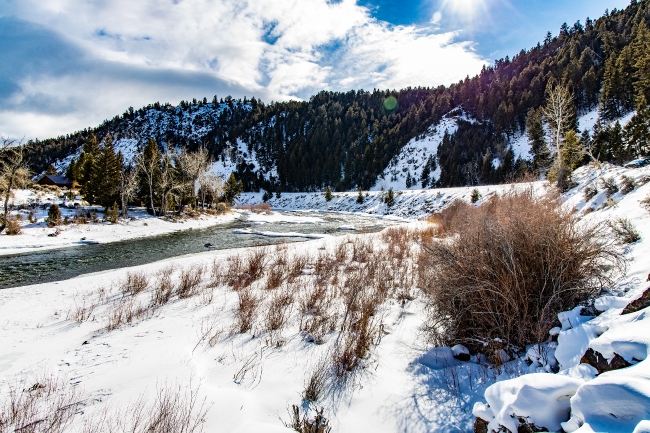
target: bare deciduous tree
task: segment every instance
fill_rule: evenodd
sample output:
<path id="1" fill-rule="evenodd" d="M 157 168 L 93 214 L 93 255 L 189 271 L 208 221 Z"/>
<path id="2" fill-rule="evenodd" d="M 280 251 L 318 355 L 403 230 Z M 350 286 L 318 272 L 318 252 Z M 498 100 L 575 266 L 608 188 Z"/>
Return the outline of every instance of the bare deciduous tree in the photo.
<path id="1" fill-rule="evenodd" d="M 138 170 L 131 165 L 125 167 L 121 170 L 120 177 L 120 197 L 122 208 L 122 216 L 127 219 L 128 216 L 128 202 L 135 197 L 137 191 L 138 181 Z"/>
<path id="2" fill-rule="evenodd" d="M 0 137 L 0 180 L 2 180 L 7 184 L 4 188 L 4 213 L 0 225 L 0 234 L 6 227 L 6 221 L 8 217 L 8 205 L 12 190 L 19 175 L 21 170 L 25 167 L 25 150 L 26 146 L 22 140 L 17 142 L 15 139 Z"/>
<path id="3" fill-rule="evenodd" d="M 223 179 L 211 172 L 203 171 L 198 180 L 200 187 L 199 191 L 203 208 L 205 208 L 205 204 L 209 196 L 210 201 L 209 205 L 211 208 L 217 198 L 223 193 Z"/>

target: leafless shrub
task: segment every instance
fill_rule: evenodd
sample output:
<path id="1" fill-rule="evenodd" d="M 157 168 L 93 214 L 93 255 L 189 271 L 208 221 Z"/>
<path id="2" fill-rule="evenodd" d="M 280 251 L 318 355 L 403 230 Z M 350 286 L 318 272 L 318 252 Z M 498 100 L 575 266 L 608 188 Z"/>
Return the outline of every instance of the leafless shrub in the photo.
<path id="1" fill-rule="evenodd" d="M 634 180 L 635 179 L 630 176 L 625 175 L 621 176 L 621 193 L 625 195 L 633 191 L 636 185 Z"/>
<path id="2" fill-rule="evenodd" d="M 641 206 L 650 211 L 650 193 L 647 197 L 640 201 Z"/>
<path id="3" fill-rule="evenodd" d="M 235 326 L 236 332 L 243 333 L 251 330 L 255 320 L 260 301 L 258 297 L 256 297 L 250 289 L 243 289 L 237 292 L 238 298 L 238 306 L 235 312 Z"/>
<path id="4" fill-rule="evenodd" d="M 249 275 L 252 280 L 256 280 L 260 278 L 263 274 L 264 269 L 269 254 L 267 248 L 255 248 L 246 255 L 245 262 L 245 272 Z"/>
<path id="5" fill-rule="evenodd" d="M 149 279 L 147 275 L 143 272 L 127 272 L 126 279 L 122 285 L 122 293 L 126 295 L 130 295 L 134 296 L 144 291 L 148 288 L 149 284 Z"/>
<path id="6" fill-rule="evenodd" d="M 224 274 L 223 267 L 221 261 L 215 259 L 212 264 L 210 271 L 210 285 L 213 287 L 218 287 L 224 285 Z"/>
<path id="7" fill-rule="evenodd" d="M 285 272 L 285 266 L 278 263 L 270 267 L 267 274 L 266 289 L 271 290 L 278 288 L 284 280 Z"/>
<path id="8" fill-rule="evenodd" d="M 598 190 L 597 185 L 596 183 L 589 183 L 583 190 L 583 191 L 585 202 L 588 202 L 594 197 L 598 194 Z"/>
<path id="9" fill-rule="evenodd" d="M 172 296 L 174 290 L 174 286 L 171 277 L 171 269 L 167 272 L 163 272 L 160 276 L 158 281 L 153 291 L 152 296 L 150 303 L 150 306 L 154 308 L 159 307 L 168 303 Z"/>
<path id="10" fill-rule="evenodd" d="M 619 218 L 615 220 L 608 223 L 610 227 L 616 236 L 620 243 L 625 244 L 631 244 L 636 242 L 641 239 L 641 237 L 638 231 L 634 226 L 629 219 L 625 218 Z"/>
<path id="11" fill-rule="evenodd" d="M 302 271 L 306 268 L 309 263 L 311 259 L 308 255 L 304 254 L 295 254 L 289 259 L 288 266 L 289 266 L 288 281 L 292 281 L 296 278 L 302 275 Z"/>
<path id="12" fill-rule="evenodd" d="M 273 331 L 279 330 L 285 326 L 290 314 L 290 306 L 293 302 L 293 298 L 291 294 L 288 290 L 278 293 L 274 293 L 268 306 L 267 307 L 266 314 L 264 318 L 264 323 L 266 330 Z"/>
<path id="13" fill-rule="evenodd" d="M 67 316 L 67 320 L 71 320 L 78 323 L 82 323 L 88 321 L 92 316 L 94 311 L 97 306 L 95 303 L 90 302 L 87 298 L 83 298 L 80 304 L 75 297 L 75 305 L 73 309 L 69 311 Z"/>
<path id="14" fill-rule="evenodd" d="M 337 264 L 342 264 L 346 262 L 348 253 L 348 242 L 339 242 L 336 246 L 334 250 L 334 258 Z"/>
<path id="15" fill-rule="evenodd" d="M 97 418 L 86 421 L 81 433 L 198 433 L 203 431 L 203 425 L 206 415 L 210 408 L 207 404 L 206 399 L 199 400 L 199 387 L 193 387 L 191 382 L 188 388 L 181 385 L 170 386 L 166 384 L 157 386 L 156 395 L 152 402 L 148 402 L 144 392 L 134 403 L 114 414 L 103 414 Z"/>
<path id="16" fill-rule="evenodd" d="M 176 289 L 176 293 L 180 299 L 187 298 L 194 296 L 197 294 L 203 279 L 204 266 L 200 265 L 195 265 L 182 270 L 177 288 Z"/>
<path id="17" fill-rule="evenodd" d="M 313 419 L 309 418 L 308 414 L 304 413 L 301 415 L 299 406 L 293 405 L 289 413 L 291 418 L 289 422 L 284 422 L 285 426 L 294 430 L 300 433 L 331 433 L 331 428 L 329 422 L 323 415 L 324 409 L 316 410 L 316 414 Z"/>
<path id="18" fill-rule="evenodd" d="M 6 229 L 7 235 L 20 235 L 22 232 L 21 224 L 20 223 L 21 219 L 20 215 L 16 215 L 15 217 L 10 217 L 6 218 Z"/>
<path id="19" fill-rule="evenodd" d="M 72 387 L 65 380 L 51 376 L 40 376 L 30 379 L 24 378 L 9 386 L 7 397 L 5 401 L 0 401 L 0 432 L 5 433 L 13 432 L 28 433 L 63 433 L 71 422 L 75 415 L 81 402 L 82 394 L 79 388 Z"/>
<path id="20" fill-rule="evenodd" d="M 609 285 L 624 267 L 623 260 L 612 243 L 608 242 L 604 224 L 587 227 L 577 225 L 577 217 L 562 209 L 558 201 L 547 198 L 535 198 L 531 190 L 493 198 L 478 208 L 467 208 L 447 221 L 448 232 L 456 233 L 453 239 L 428 243 L 420 264 L 420 284 L 430 298 L 430 321 L 428 325 L 434 341 L 442 345 L 462 344 L 480 350 L 482 343 L 499 338 L 519 348 L 545 339 L 558 313 L 567 310 L 599 293 L 604 286 Z"/>
<path id="21" fill-rule="evenodd" d="M 465 213 L 471 206 L 466 202 L 457 198 L 448 206 L 438 213 L 434 214 L 426 220 L 436 225 L 437 227 L 437 236 L 447 236 L 452 230 L 453 222 L 457 219 L 458 215 Z"/>
<path id="22" fill-rule="evenodd" d="M 271 207 L 268 203 L 259 203 L 261 204 L 247 205 L 238 205 L 233 208 L 240 210 L 245 210 L 253 212 L 259 214 L 272 214 Z"/>
<path id="23" fill-rule="evenodd" d="M 612 177 L 607 178 L 603 177 L 600 181 L 605 191 L 606 195 L 608 198 L 610 197 L 619 191 L 619 189 L 614 178 Z"/>

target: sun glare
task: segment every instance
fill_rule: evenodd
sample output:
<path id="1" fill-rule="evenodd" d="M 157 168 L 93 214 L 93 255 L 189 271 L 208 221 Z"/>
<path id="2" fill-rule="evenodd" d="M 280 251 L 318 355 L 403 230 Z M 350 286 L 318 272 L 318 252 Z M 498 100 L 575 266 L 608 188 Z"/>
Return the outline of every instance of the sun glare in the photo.
<path id="1" fill-rule="evenodd" d="M 441 7 L 441 9 L 459 17 L 463 19 L 468 19 L 472 20 L 483 13 L 487 13 L 487 9 L 486 0 L 443 0 Z"/>

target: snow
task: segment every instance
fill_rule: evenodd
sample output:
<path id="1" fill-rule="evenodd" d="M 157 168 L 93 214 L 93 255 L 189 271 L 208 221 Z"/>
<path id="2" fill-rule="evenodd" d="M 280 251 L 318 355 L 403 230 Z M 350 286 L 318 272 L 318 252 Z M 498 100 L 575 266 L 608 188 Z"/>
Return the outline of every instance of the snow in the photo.
<path id="1" fill-rule="evenodd" d="M 618 433 L 647 430 L 650 417 L 650 363 L 648 356 L 650 349 L 650 312 L 648 308 L 621 316 L 624 307 L 641 296 L 649 284 L 645 282 L 648 275 L 647 258 L 650 254 L 650 213 L 638 203 L 650 195 L 650 183 L 640 184 L 629 194 L 617 193 L 612 195 L 610 205 L 602 206 L 606 201 L 605 193 L 601 191 L 587 203 L 583 196 L 582 189 L 604 177 L 612 177 L 619 182 L 622 175 L 633 177 L 637 182 L 650 175 L 649 168 L 626 169 L 605 164 L 599 168 L 583 167 L 577 170 L 573 176 L 578 186 L 564 195 L 565 205 L 582 215 L 587 208 L 593 210 L 582 217 L 583 224 L 600 223 L 618 218 L 628 218 L 640 233 L 641 240 L 623 249 L 629 264 L 624 280 L 594 301 L 594 308 L 601 313 L 597 317 L 581 315 L 583 308 L 579 306 L 558 316 L 563 328 L 552 330 L 551 335 L 558 335 L 554 356 L 560 369 L 559 373 L 533 373 L 495 383 L 485 393 L 486 402 L 476 404 L 474 414 L 490 422 L 491 431 L 496 431 L 500 424 L 516 432 L 517 427 L 511 415 L 528 416 L 538 425 L 555 432 L 560 428 L 569 433 L 603 432 Z M 617 354 L 632 366 L 598 374 L 596 369 L 580 362 L 584 353 L 590 348 L 599 353 L 610 362 Z M 526 357 L 536 361 L 536 352 L 532 347 Z M 562 383 L 573 383 L 572 387 L 562 388 Z M 571 399 L 555 399 L 570 394 Z M 539 418 L 548 415 L 553 417 Z"/>
<path id="2" fill-rule="evenodd" d="M 129 211 L 129 220 L 120 219 L 114 224 L 107 222 L 89 222 L 85 224 L 72 224 L 49 227 L 46 222 L 47 211 L 41 207 L 36 207 L 34 215 L 37 221 L 33 223 L 28 221 L 29 210 L 11 211 L 10 215 L 21 215 L 21 235 L 10 236 L 5 233 L 0 234 L 0 256 L 12 254 L 24 253 L 55 248 L 60 248 L 83 244 L 116 242 L 124 240 L 153 236 L 180 231 L 203 228 L 232 221 L 240 217 L 239 213 L 235 212 L 218 216 L 202 215 L 197 218 L 187 218 L 175 222 L 151 216 L 142 208 L 134 208 Z M 72 219 L 78 210 L 64 207 L 62 202 L 52 197 L 40 200 L 44 203 L 59 202 L 63 221 L 65 217 Z M 16 192 L 16 201 L 26 203 L 35 196 L 32 191 L 20 190 Z M 100 219 L 102 215 L 100 208 L 87 208 L 98 210 Z"/>
<path id="3" fill-rule="evenodd" d="M 615 193 L 609 206 L 601 207 L 606 200 L 602 191 L 586 203 L 582 188 L 602 177 L 628 175 L 638 180 L 650 174 L 650 167 L 631 169 L 603 165 L 600 169 L 585 167 L 573 174 L 578 187 L 564 194 L 565 205 L 587 224 L 626 216 L 640 232 L 643 240 L 624 248 L 630 263 L 623 282 L 596 299 L 597 317 L 581 315 L 582 306 L 559 315 L 560 326 L 549 333 L 558 339 L 530 347 L 519 357 L 508 361 L 500 369 L 488 367 L 484 358 L 474 355 L 468 363 L 453 358 L 466 352 L 463 347 L 435 348 L 423 341 L 422 326 L 426 321 L 426 302 L 422 295 L 404 303 L 388 303 L 376 314 L 384 333 L 357 376 L 334 398 L 321 402 L 336 432 L 415 432 L 471 431 L 475 415 L 487 420 L 495 430 L 500 425 L 517 430 L 512 413 L 555 432 L 562 427 L 568 432 L 648 432 L 650 413 L 649 309 L 621 316 L 623 306 L 640 296 L 647 287 L 647 259 L 650 255 L 650 214 L 638 202 L 650 195 L 650 182 L 627 194 Z M 305 377 L 333 347 L 332 335 L 321 345 L 306 342 L 294 320 L 279 334 L 229 335 L 238 294 L 225 287 L 215 289 L 213 303 L 205 303 L 200 297 L 174 300 L 143 319 L 110 332 L 104 331 L 107 303 L 100 304 L 89 321 L 79 323 L 67 318 L 77 307 L 95 302 L 104 288 L 104 299 L 114 299 L 127 272 L 145 272 L 155 281 L 163 270 L 173 267 L 175 279 L 182 270 L 206 265 L 206 275 L 214 262 L 224 265 L 233 254 L 247 253 L 247 249 L 211 251 L 130 268 L 107 271 L 58 282 L 0 290 L 0 396 L 16 378 L 39 372 L 51 372 L 71 380 L 90 395 L 82 412 L 89 416 L 110 407 L 119 409 L 145 391 L 154 392 L 156 384 L 167 381 L 187 384 L 191 378 L 201 383 L 200 394 L 214 404 L 206 417 L 205 431 L 263 432 L 286 431 L 278 418 L 287 419 L 287 405 L 300 403 Z M 302 214 L 285 216 L 246 213 L 258 223 L 319 224 L 318 211 L 332 210 L 350 214 L 366 213 L 391 219 L 414 219 L 443 208 L 455 199 L 469 200 L 472 187 L 396 192 L 395 207 L 386 208 L 380 191 L 370 191 L 363 204 L 356 204 L 357 193 L 336 193 L 329 203 L 321 193 L 283 194 L 269 202 L 275 210 L 304 210 Z M 77 242 L 81 237 L 101 241 L 218 222 L 214 219 L 171 223 L 136 211 L 136 220 L 114 225 L 92 224 L 76 227 L 70 226 L 56 239 L 37 232 L 43 227 L 26 227 L 24 236 L 0 236 L 2 252 L 14 241 L 13 247 L 60 242 L 69 230 L 69 242 Z M 597 375 L 595 369 L 579 362 L 588 347 L 611 359 L 616 352 L 633 366 Z M 286 246 L 289 254 L 301 252 L 316 257 L 325 248 L 331 249 L 343 238 L 326 237 Z M 513 188 L 532 188 L 541 193 L 546 192 L 543 182 L 524 184 L 478 187 L 484 200 L 493 194 L 505 194 Z M 221 335 L 214 345 L 196 344 L 209 326 Z M 343 241 L 362 238 L 377 246 L 381 235 L 351 233 Z M 243 194 L 242 203 L 260 203 L 261 194 Z M 284 237 L 288 233 L 266 233 Z M 252 230 L 247 234 L 267 232 Z"/>
<path id="4" fill-rule="evenodd" d="M 236 229 L 232 231 L 235 234 L 243 234 L 256 235 L 270 237 L 295 237 L 313 239 L 319 239 L 326 238 L 332 236 L 325 234 L 316 234 L 318 233 L 307 234 L 295 232 L 277 232 L 261 231 L 257 231 L 245 229 Z"/>
<path id="5" fill-rule="evenodd" d="M 512 413 L 526 419 L 530 423 L 547 428 L 551 431 L 558 431 L 562 421 L 568 418 L 570 406 L 569 399 L 584 382 L 578 379 L 568 376 L 543 373 L 534 373 L 517 378 L 497 383 L 489 387 L 485 393 L 487 404 L 477 403 L 474 407 L 473 414 L 490 422 L 487 428 L 496 431 L 502 426 L 513 432 L 517 431 L 518 422 L 512 417 Z"/>
<path id="6" fill-rule="evenodd" d="M 425 139 L 411 139 L 390 162 L 388 166 L 379 177 L 377 182 L 371 189 L 371 191 L 388 191 L 391 187 L 394 190 L 407 190 L 406 186 L 407 172 L 411 175 L 413 182 L 412 186 L 407 189 L 421 189 L 421 183 L 420 178 L 424 166 L 430 156 L 436 157 L 438 148 L 444 137 L 445 133 L 452 134 L 456 132 L 458 128 L 458 119 L 465 118 L 456 116 L 457 117 L 445 117 L 436 125 L 431 126 L 425 135 Z M 431 173 L 430 178 L 434 180 L 438 178 L 440 174 L 439 166 L 436 170 Z"/>

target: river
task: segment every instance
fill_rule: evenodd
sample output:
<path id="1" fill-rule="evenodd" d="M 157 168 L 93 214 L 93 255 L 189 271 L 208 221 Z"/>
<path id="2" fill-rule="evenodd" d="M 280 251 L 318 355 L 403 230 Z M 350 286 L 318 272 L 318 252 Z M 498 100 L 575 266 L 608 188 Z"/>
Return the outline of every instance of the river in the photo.
<path id="1" fill-rule="evenodd" d="M 300 216 L 316 216 L 322 221 L 309 224 L 284 223 L 284 222 L 256 224 L 249 221 L 244 217 L 235 221 L 206 228 L 183 231 L 162 235 L 110 243 L 77 246 L 4 256 L 0 257 L 0 289 L 64 280 L 84 274 L 112 269 L 141 265 L 169 258 L 208 251 L 205 244 L 211 244 L 210 248 L 219 250 L 264 245 L 305 241 L 306 237 L 273 237 L 236 233 L 247 230 L 280 233 L 324 234 L 335 236 L 344 235 L 350 231 L 340 230 L 340 226 L 355 226 L 357 232 L 376 232 L 396 222 L 363 216 L 320 212 L 314 214 L 300 212 Z"/>

